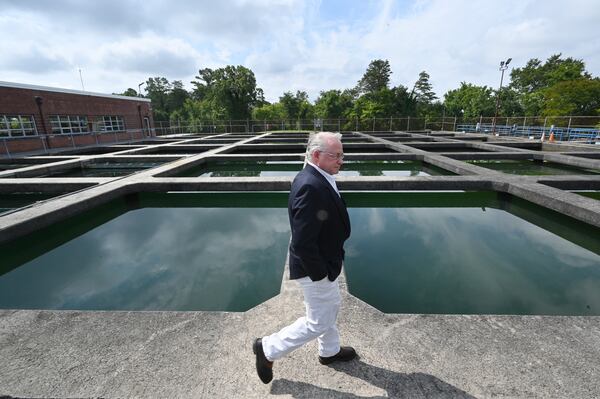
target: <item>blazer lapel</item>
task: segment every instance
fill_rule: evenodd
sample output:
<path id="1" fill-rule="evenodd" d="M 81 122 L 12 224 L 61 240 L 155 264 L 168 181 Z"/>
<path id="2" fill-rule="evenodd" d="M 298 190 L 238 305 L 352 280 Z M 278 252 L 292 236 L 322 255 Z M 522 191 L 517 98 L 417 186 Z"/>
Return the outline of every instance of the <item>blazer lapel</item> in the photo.
<path id="1" fill-rule="evenodd" d="M 345 202 L 323 175 L 311 165 L 307 164 L 306 167 L 310 167 L 310 170 L 313 175 L 320 179 L 323 185 L 325 185 L 331 196 L 337 208 L 343 223 L 345 226 L 348 233 L 350 230 L 350 221 Z"/>

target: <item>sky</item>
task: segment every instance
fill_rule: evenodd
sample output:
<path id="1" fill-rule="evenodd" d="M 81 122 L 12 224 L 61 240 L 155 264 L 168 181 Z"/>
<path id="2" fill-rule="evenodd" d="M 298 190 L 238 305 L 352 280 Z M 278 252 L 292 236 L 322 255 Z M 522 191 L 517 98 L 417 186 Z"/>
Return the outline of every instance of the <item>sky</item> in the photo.
<path id="1" fill-rule="evenodd" d="M 513 58 L 503 80 L 506 86 L 512 67 L 522 67 L 532 58 L 543 60 L 556 53 L 583 60 L 592 76 L 600 76 L 600 3 L 595 0 L 284 0 L 0 0 L 0 81 L 5 81 L 81 90 L 80 72 L 86 92 L 119 93 L 152 77 L 166 77 L 169 81 L 180 80 L 189 91 L 199 69 L 242 65 L 252 70 L 268 101 L 276 101 L 286 91 L 305 90 L 313 102 L 322 90 L 353 88 L 373 59 L 387 59 L 392 67 L 391 85 L 412 88 L 421 71 L 426 71 L 438 97 L 465 82 L 497 88 L 500 82 L 499 61 Z"/>

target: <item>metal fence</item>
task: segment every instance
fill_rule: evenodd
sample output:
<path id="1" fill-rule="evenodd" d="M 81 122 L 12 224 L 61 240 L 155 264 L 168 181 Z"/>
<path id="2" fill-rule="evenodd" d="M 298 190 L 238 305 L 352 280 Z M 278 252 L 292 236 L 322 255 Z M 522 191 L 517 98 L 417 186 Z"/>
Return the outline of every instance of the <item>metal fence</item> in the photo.
<path id="1" fill-rule="evenodd" d="M 204 121 L 155 121 L 155 128 L 157 135 L 198 133 L 203 134 L 236 133 L 261 133 L 277 131 L 387 131 L 416 131 L 430 129 L 430 130 L 453 129 L 455 125 L 455 118 L 447 118 L 442 122 L 425 118 L 398 118 L 388 117 L 390 118 L 348 119 L 315 119 L 293 120 L 226 120 Z"/>
<path id="2" fill-rule="evenodd" d="M 427 118 L 419 118 L 407 117 L 399 118 L 391 117 L 387 118 L 351 119 L 316 119 L 294 120 L 225 120 L 203 121 L 155 121 L 155 129 L 157 136 L 176 134 L 213 134 L 232 133 L 259 134 L 267 132 L 286 131 L 332 131 L 336 132 L 347 131 L 383 132 L 388 131 L 457 131 L 489 133 L 535 138 L 540 138 L 545 132 L 546 136 L 553 132 L 555 140 L 578 140 L 590 142 L 599 141 L 600 117 L 592 116 L 558 116 L 554 117 L 483 117 L 470 119 L 453 117 Z"/>
<path id="3" fill-rule="evenodd" d="M 551 134 L 554 140 L 561 141 L 577 141 L 594 144 L 595 143 L 600 143 L 600 117 L 590 116 L 571 116 L 569 117 L 561 116 L 555 117 L 521 117 L 491 118 L 481 118 L 462 121 L 456 125 L 456 131 L 472 132 L 494 134 L 502 136 L 507 136 L 524 137 L 534 139 L 549 138 Z"/>

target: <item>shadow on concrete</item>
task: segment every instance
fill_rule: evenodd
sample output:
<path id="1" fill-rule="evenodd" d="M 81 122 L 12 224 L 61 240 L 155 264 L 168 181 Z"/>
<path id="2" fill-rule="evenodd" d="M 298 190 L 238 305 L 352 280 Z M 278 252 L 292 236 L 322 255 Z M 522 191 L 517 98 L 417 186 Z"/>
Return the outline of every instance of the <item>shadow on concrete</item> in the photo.
<path id="1" fill-rule="evenodd" d="M 273 381 L 271 388 L 271 395 L 290 395 L 294 398 L 301 399 L 324 398 L 341 398 L 346 399 L 369 398 L 459 398 L 477 399 L 475 397 L 431 375 L 423 373 L 414 373 L 408 374 L 395 372 L 368 364 L 360 360 L 347 363 L 340 363 L 329 366 L 340 372 L 362 380 L 371 385 L 386 391 L 386 396 L 361 396 L 353 393 L 338 391 L 334 389 L 324 388 L 304 382 L 281 379 Z"/>

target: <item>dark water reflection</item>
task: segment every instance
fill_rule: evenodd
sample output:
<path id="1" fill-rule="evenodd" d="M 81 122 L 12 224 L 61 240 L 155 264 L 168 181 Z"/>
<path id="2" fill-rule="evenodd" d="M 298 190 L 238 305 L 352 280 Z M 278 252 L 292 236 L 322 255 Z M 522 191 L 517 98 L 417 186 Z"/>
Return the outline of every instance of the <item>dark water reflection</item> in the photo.
<path id="1" fill-rule="evenodd" d="M 562 164 L 544 161 L 520 160 L 476 160 L 467 162 L 475 165 L 509 174 L 524 175 L 571 175 L 582 174 L 586 175 L 595 174 L 599 174 L 600 170 L 580 168 Z"/>
<path id="2" fill-rule="evenodd" d="M 138 310 L 217 310 L 244 311 L 279 293 L 289 236 L 286 209 L 258 208 L 145 208 L 131 211 L 80 236 L 5 274 L 0 277 L 0 307 L 7 308 Z"/>
<path id="3" fill-rule="evenodd" d="M 11 243 L 0 245 L 0 308 L 139 310 L 217 310 L 244 311 L 279 293 L 290 232 L 287 217 L 287 193 L 256 193 L 163 193 L 130 195 Z M 396 313 L 600 315 L 600 230 L 506 195 L 489 192 L 421 192 L 375 193 L 345 192 L 344 196 L 348 204 L 353 227 L 352 235 L 346 246 L 346 270 L 349 289 L 355 295 L 383 311 Z"/>
<path id="4" fill-rule="evenodd" d="M 15 194 L 0 194 L 0 215 L 6 212 L 33 204 L 39 201 L 43 201 L 59 194 L 37 193 L 17 193 Z"/>
<path id="5" fill-rule="evenodd" d="M 384 312 L 395 313 L 494 314 L 546 314 L 577 315 L 600 314 L 600 236 L 597 229 L 586 232 L 582 239 L 591 250 L 583 248 L 549 231 L 502 210 L 490 208 L 351 208 L 350 213 L 352 226 L 361 226 L 353 231 L 347 246 L 346 268 L 349 288 L 352 293 Z M 557 233 L 565 226 L 552 226 Z"/>
<path id="6" fill-rule="evenodd" d="M 209 177 L 262 177 L 285 176 L 295 176 L 303 167 L 303 162 L 259 162 L 223 162 L 203 164 L 177 174 L 180 177 L 190 177 L 194 176 Z M 449 175 L 453 173 L 423 162 L 415 161 L 349 161 L 344 163 L 338 176 L 416 176 Z"/>
<path id="7" fill-rule="evenodd" d="M 138 171 L 152 168 L 162 164 L 165 162 L 98 162 L 88 164 L 82 167 L 78 167 L 50 173 L 45 177 L 113 177 L 129 175 Z"/>

